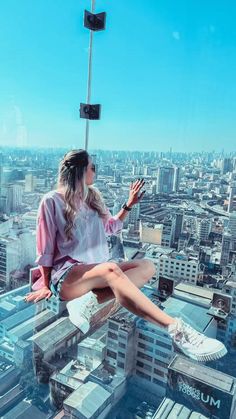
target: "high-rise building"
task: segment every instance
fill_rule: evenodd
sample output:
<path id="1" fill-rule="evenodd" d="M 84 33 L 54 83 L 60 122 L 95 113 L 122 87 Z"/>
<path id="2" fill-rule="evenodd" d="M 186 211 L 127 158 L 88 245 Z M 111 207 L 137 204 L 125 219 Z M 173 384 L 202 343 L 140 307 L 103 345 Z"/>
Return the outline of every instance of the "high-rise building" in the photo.
<path id="1" fill-rule="evenodd" d="M 0 283 L 8 288 L 10 279 L 10 274 L 13 270 L 18 269 L 22 269 L 29 264 L 34 265 L 35 256 L 36 240 L 35 231 L 30 231 L 20 230 L 14 235 L 16 236 L 11 235 L 1 236 L 0 239 Z"/>
<path id="2" fill-rule="evenodd" d="M 174 173 L 173 190 L 174 192 L 178 192 L 180 183 L 180 168 L 176 166 L 174 168 Z"/>
<path id="3" fill-rule="evenodd" d="M 3 186 L 1 189 L 1 210 L 9 216 L 11 212 L 15 212 L 19 210 L 19 209 L 22 204 L 23 193 L 23 189 L 22 185 L 14 184 L 9 184 L 11 185 Z"/>
<path id="4" fill-rule="evenodd" d="M 151 193 L 154 195 L 156 195 L 157 189 L 157 185 L 155 181 L 153 181 L 151 187 Z"/>
<path id="5" fill-rule="evenodd" d="M 209 237 L 209 235 L 211 231 L 212 224 L 210 219 L 204 218 L 205 219 L 198 220 L 197 229 L 197 233 L 200 240 L 201 241 L 207 241 Z"/>
<path id="6" fill-rule="evenodd" d="M 0 155 L 0 196 L 1 194 L 1 188 L 3 180 L 3 156 L 1 152 Z"/>
<path id="7" fill-rule="evenodd" d="M 138 226 L 139 222 L 138 222 L 140 214 L 140 203 L 138 203 L 134 206 L 133 206 L 131 211 L 129 212 L 128 217 L 128 222 L 132 224 L 136 224 L 135 225 L 138 229 Z"/>
<path id="8" fill-rule="evenodd" d="M 188 409 L 193 409 L 199 412 L 199 415 L 190 416 L 199 418 L 203 416 L 209 418 L 214 418 L 218 419 L 222 418 L 234 419 L 236 412 L 236 382 L 235 378 L 231 376 L 204 365 L 200 365 L 195 363 L 183 356 L 176 356 L 169 365 L 168 370 L 168 374 L 167 395 L 170 399 L 182 404 Z M 191 417 L 188 415 L 184 415 L 184 417 Z"/>
<path id="9" fill-rule="evenodd" d="M 232 182 L 230 185 L 229 190 L 228 209 L 228 212 L 231 213 L 232 211 L 236 211 L 236 182 Z"/>
<path id="10" fill-rule="evenodd" d="M 233 166 L 232 165 L 232 159 L 230 158 L 225 158 L 221 160 L 221 174 L 225 174 L 232 171 Z"/>
<path id="11" fill-rule="evenodd" d="M 231 213 L 229 217 L 229 219 L 228 228 L 233 238 L 236 238 L 236 211 L 232 213 Z"/>
<path id="12" fill-rule="evenodd" d="M 222 239 L 222 243 L 221 258 L 221 262 L 220 260 L 221 265 L 225 266 L 228 264 L 229 260 L 230 253 L 231 247 L 232 236 L 228 231 L 224 232 Z"/>
<path id="13" fill-rule="evenodd" d="M 171 216 L 166 216 L 163 221 L 163 225 L 162 240 L 161 245 L 165 247 L 170 247 L 172 246 L 174 241 L 175 223 L 175 218 Z"/>
<path id="14" fill-rule="evenodd" d="M 37 177 L 30 173 L 25 176 L 25 192 L 34 192 L 37 182 Z"/>
<path id="15" fill-rule="evenodd" d="M 181 210 L 179 210 L 175 212 L 175 216 L 174 231 L 174 240 L 178 240 L 182 232 L 184 216 L 184 212 Z"/>
<path id="16" fill-rule="evenodd" d="M 167 194 L 173 192 L 174 186 L 174 167 L 160 167 L 158 168 L 157 181 L 157 192 L 160 193 L 165 193 Z"/>
<path id="17" fill-rule="evenodd" d="M 166 276 L 175 279 L 180 279 L 188 282 L 191 284 L 196 284 L 198 280 L 201 271 L 201 267 L 199 261 L 194 258 L 189 256 L 183 252 L 179 252 L 173 251 L 172 253 L 168 254 L 163 253 L 158 256 L 157 271 L 157 278 Z"/>

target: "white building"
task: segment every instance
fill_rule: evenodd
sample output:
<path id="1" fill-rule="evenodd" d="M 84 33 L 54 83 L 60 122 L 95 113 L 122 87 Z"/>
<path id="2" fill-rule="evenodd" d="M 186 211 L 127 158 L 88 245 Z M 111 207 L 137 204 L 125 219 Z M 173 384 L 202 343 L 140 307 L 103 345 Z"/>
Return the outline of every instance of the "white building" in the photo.
<path id="1" fill-rule="evenodd" d="M 36 254 L 36 237 L 35 232 L 31 231 L 23 230 L 13 236 L 7 235 L 9 236 L 0 237 L 0 282 L 7 287 L 9 286 L 10 278 L 10 274 L 14 269 L 23 270 L 25 266 L 29 264 L 33 265 L 35 260 Z"/>
<path id="2" fill-rule="evenodd" d="M 188 282 L 192 284 L 196 284 L 200 273 L 201 272 L 199 260 L 196 258 L 191 257 L 184 253 L 174 251 L 168 254 L 163 254 L 158 256 L 157 271 L 157 279 L 161 276 L 166 276 L 175 279 L 180 279 Z"/>
<path id="3" fill-rule="evenodd" d="M 37 214 L 37 210 L 32 210 L 26 213 L 22 216 L 22 219 L 24 226 L 32 230 L 35 230 L 36 228 Z"/>
<path id="4" fill-rule="evenodd" d="M 23 193 L 23 189 L 22 185 L 16 184 L 11 184 L 1 188 L 1 208 L 3 212 L 9 215 L 11 212 L 15 212 L 19 210 L 22 204 Z"/>
<path id="5" fill-rule="evenodd" d="M 34 192 L 37 182 L 37 177 L 35 176 L 31 173 L 25 176 L 25 192 Z"/>

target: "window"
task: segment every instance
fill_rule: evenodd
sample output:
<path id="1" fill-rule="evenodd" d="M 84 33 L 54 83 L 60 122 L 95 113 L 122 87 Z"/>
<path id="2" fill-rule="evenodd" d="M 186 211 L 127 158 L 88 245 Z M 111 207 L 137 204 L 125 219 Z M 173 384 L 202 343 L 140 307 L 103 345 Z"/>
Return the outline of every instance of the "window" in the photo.
<path id="1" fill-rule="evenodd" d="M 139 333 L 139 337 L 144 340 L 148 342 L 154 343 L 154 338 L 150 337 L 147 335 L 145 335 L 141 333 Z"/>
<path id="2" fill-rule="evenodd" d="M 118 346 L 122 348 L 126 348 L 126 345 L 124 343 L 120 342 L 119 341 Z"/>
<path id="3" fill-rule="evenodd" d="M 160 366 L 164 368 L 168 368 L 168 363 L 165 363 L 159 360 L 155 359 L 154 358 L 154 362 L 155 364 Z"/>
<path id="4" fill-rule="evenodd" d="M 151 377 L 147 374 L 144 373 L 144 372 L 137 370 L 136 372 L 136 376 L 137 375 L 143 378 L 144 378 L 149 381 L 151 381 Z"/>
<path id="5" fill-rule="evenodd" d="M 159 341 L 161 340 L 156 340 L 156 344 L 161 347 L 171 350 L 172 348 L 173 347 L 169 344 L 166 344 L 166 343 Z"/>
<path id="6" fill-rule="evenodd" d="M 114 323 L 110 321 L 109 322 L 109 328 L 117 331 L 119 329 L 119 325 Z"/>
<path id="7" fill-rule="evenodd" d="M 108 337 L 109 337 L 113 339 L 117 340 L 118 338 L 117 334 L 116 334 L 112 332 L 108 331 Z"/>
<path id="8" fill-rule="evenodd" d="M 166 388 L 166 383 L 159 380 L 155 378 L 153 378 L 152 382 L 153 380 L 153 383 L 157 384 L 162 387 L 165 388 Z"/>
<path id="9" fill-rule="evenodd" d="M 164 358 L 168 358 L 169 356 L 169 354 L 167 354 L 159 350 L 155 350 L 155 354 Z"/>
<path id="10" fill-rule="evenodd" d="M 154 373 L 162 377 L 166 376 L 165 375 L 164 372 L 159 370 L 155 368 L 154 369 Z"/>
<path id="11" fill-rule="evenodd" d="M 140 361 L 138 361 L 137 360 L 136 365 L 150 372 L 152 371 L 152 366 L 151 366 Z"/>
<path id="12" fill-rule="evenodd" d="M 140 358 L 145 359 L 151 362 L 152 362 L 153 357 L 152 359 L 152 357 L 148 355 L 138 351 L 137 354 Z"/>
<path id="13" fill-rule="evenodd" d="M 124 363 L 123 363 L 119 361 L 118 360 L 117 365 L 118 367 L 124 369 Z"/>
<path id="14" fill-rule="evenodd" d="M 116 359 L 117 358 L 117 354 L 109 349 L 107 349 L 107 356 L 112 357 L 110 358 Z"/>
<path id="15" fill-rule="evenodd" d="M 125 354 L 119 351 L 118 352 L 118 356 L 122 358 L 125 358 Z"/>

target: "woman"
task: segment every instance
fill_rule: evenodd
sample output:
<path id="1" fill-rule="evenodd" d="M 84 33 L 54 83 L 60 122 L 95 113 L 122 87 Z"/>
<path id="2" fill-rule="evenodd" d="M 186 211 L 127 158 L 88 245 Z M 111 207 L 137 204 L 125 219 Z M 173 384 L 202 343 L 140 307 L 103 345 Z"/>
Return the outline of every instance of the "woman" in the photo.
<path id="1" fill-rule="evenodd" d="M 214 339 L 210 339 L 199 333 L 180 319 L 171 317 L 161 310 L 141 292 L 140 288 L 155 274 L 155 266 L 151 261 L 143 259 L 118 263 L 109 260 L 109 255 L 106 234 L 114 234 L 122 229 L 123 221 L 127 215 L 129 210 L 142 199 L 144 191 L 140 192 L 145 182 L 139 179 L 130 185 L 129 198 L 117 215 L 112 217 L 103 200 L 98 190 L 92 186 L 94 177 L 95 167 L 88 153 L 83 149 L 69 151 L 60 163 L 57 190 L 45 194 L 40 204 L 38 215 L 37 230 L 37 250 L 38 256 L 36 260 L 42 273 L 42 288 L 26 295 L 26 301 L 37 301 L 43 298 L 49 299 L 53 292 L 61 300 L 68 301 L 67 307 L 71 321 L 84 332 L 88 331 L 92 310 L 100 293 L 108 292 L 110 298 L 116 298 L 119 303 L 133 313 L 155 324 L 160 325 L 168 331 L 178 349 L 190 357 L 199 361 L 219 358 L 227 352 L 222 343 Z"/>

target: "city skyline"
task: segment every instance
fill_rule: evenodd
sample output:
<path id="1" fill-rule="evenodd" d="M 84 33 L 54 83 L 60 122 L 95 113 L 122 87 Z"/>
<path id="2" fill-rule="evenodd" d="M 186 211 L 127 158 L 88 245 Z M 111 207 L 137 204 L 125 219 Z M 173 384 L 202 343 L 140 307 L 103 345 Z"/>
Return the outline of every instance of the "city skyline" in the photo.
<path id="1" fill-rule="evenodd" d="M 128 10 L 126 2 L 107 2 L 102 0 L 96 4 L 96 12 L 107 11 L 107 28 L 105 32 L 95 34 L 93 67 L 92 102 L 102 104 L 101 121 L 91 121 L 89 149 L 145 150 L 168 151 L 172 146 L 173 152 L 200 150 L 208 152 L 224 148 L 226 153 L 234 150 L 234 114 L 236 109 L 234 76 L 236 60 L 234 49 L 236 34 L 234 23 L 236 15 L 236 6 L 231 0 L 226 4 L 214 3 L 214 7 L 201 1 L 196 4 L 182 0 L 176 6 L 168 2 L 149 0 L 148 7 L 141 1 L 130 1 Z M 88 32 L 83 26 L 83 10 L 91 8 L 88 0 L 80 4 L 73 0 L 48 4 L 45 0 L 32 6 L 25 0 L 19 4 L 16 0 L 2 4 L 0 21 L 1 27 L 2 65 L 0 71 L 0 144 L 16 146 L 46 146 L 50 143 L 54 147 L 84 147 L 85 121 L 79 119 L 79 103 L 85 101 L 87 81 Z"/>
<path id="2" fill-rule="evenodd" d="M 137 178 L 145 178 L 145 194 L 116 225 L 119 229 L 106 236 L 107 261 L 115 263 L 151 261 L 153 268 L 140 288 L 143 295 L 166 314 L 186 324 L 186 330 L 192 330 L 187 341 L 199 350 L 199 335 L 207 339 L 206 350 L 210 347 L 213 335 L 217 339 L 218 357 L 210 358 L 210 353 L 203 353 L 205 364 L 200 364 L 187 353 L 180 354 L 166 328 L 138 314 L 117 298 L 107 299 L 109 295 L 104 287 L 97 304 L 77 307 L 80 314 L 88 312 L 87 323 L 79 326 L 71 314 L 67 301 L 60 300 L 54 293 L 47 299 L 27 301 L 25 297 L 31 292 L 40 292 L 42 285 L 41 267 L 42 257 L 55 258 L 48 249 L 49 240 L 45 241 L 47 248 L 45 253 L 37 244 L 40 220 L 46 220 L 42 231 L 52 230 L 58 235 L 57 220 L 64 204 L 57 191 L 58 165 L 65 150 L 53 147 L 41 149 L 9 147 L 0 147 L 0 373 L 1 391 L 0 416 L 6 419 L 19 416 L 44 418 L 62 416 L 112 419 L 118 415 L 123 417 L 146 416 L 154 419 L 168 409 L 168 413 L 189 412 L 199 416 L 235 419 L 236 374 L 236 155 L 196 153 L 184 154 L 148 152 L 100 151 L 90 154 L 94 161 L 96 175 L 93 184 L 100 192 L 109 216 L 104 229 L 119 217 L 120 211 L 129 194 L 130 183 Z M 80 225 L 92 230 L 94 226 L 76 205 L 76 216 Z M 84 237 L 80 234 L 82 251 L 73 256 L 86 263 L 84 248 L 91 235 L 88 230 Z M 50 218 L 41 217 L 41 210 L 49 201 L 54 203 Z M 94 212 L 91 218 L 97 218 Z"/>

